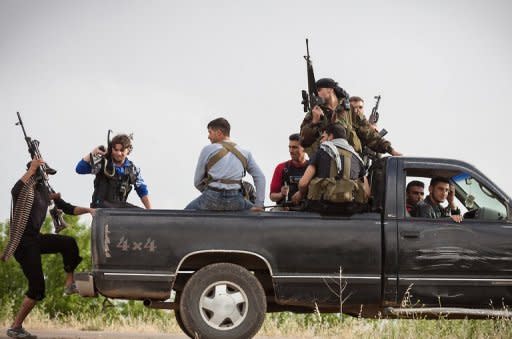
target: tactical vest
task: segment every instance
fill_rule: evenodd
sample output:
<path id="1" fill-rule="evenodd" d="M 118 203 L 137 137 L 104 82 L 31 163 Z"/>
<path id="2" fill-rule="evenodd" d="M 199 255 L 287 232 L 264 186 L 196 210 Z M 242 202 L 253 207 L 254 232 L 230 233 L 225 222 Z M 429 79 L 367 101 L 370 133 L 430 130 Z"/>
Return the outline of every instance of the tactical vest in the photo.
<path id="1" fill-rule="evenodd" d="M 245 176 L 248 166 L 248 161 L 246 157 L 235 147 L 237 145 L 234 143 L 225 141 L 220 143 L 222 147 L 217 153 L 210 158 L 206 166 L 206 177 L 202 180 L 201 187 L 203 190 L 207 187 L 209 183 L 213 182 L 217 182 L 227 184 L 239 184 L 242 189 L 242 180 L 222 179 L 213 179 L 209 173 L 210 169 L 219 161 L 225 156 L 229 153 L 234 154 L 241 162 L 243 166 L 244 172 L 242 176 L 243 177 Z"/>
<path id="2" fill-rule="evenodd" d="M 368 200 L 365 192 L 363 183 L 358 179 L 354 180 L 350 178 L 350 173 L 352 157 L 352 153 L 346 150 L 337 147 L 339 153 L 343 161 L 343 173 L 338 173 L 335 159 L 331 159 L 330 170 L 330 178 L 313 178 L 309 184 L 308 193 L 308 199 L 311 200 L 322 201 L 334 203 L 347 203 L 351 202 L 362 203 L 367 203 Z"/>
<path id="3" fill-rule="evenodd" d="M 128 195 L 136 181 L 135 167 L 131 162 L 129 166 L 124 167 L 124 174 L 117 173 L 112 163 L 108 164 L 106 158 L 101 162 L 101 167 L 94 180 L 94 191 L 93 193 L 91 207 L 98 207 L 105 201 L 114 203 L 115 202 L 126 202 Z M 110 158 L 108 161 L 111 162 Z"/>
<path id="4" fill-rule="evenodd" d="M 285 163 L 285 167 L 283 169 L 282 178 L 282 182 L 287 184 L 289 188 L 289 192 L 288 197 L 292 197 L 298 190 L 298 184 L 303 175 L 305 171 L 306 167 L 299 167 L 299 168 L 292 166 L 292 161 L 290 160 Z M 282 200 L 277 203 L 281 203 L 284 201 Z"/>

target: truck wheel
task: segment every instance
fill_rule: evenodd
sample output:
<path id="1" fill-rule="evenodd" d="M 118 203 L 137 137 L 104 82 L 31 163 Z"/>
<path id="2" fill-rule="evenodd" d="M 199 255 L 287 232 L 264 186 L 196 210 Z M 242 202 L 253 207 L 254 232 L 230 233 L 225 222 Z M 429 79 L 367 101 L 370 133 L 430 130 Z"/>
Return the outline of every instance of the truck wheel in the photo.
<path id="1" fill-rule="evenodd" d="M 251 273 L 241 266 L 225 263 L 219 263 L 206 266 L 198 271 L 189 279 L 184 288 L 180 300 L 180 313 L 185 327 L 200 338 L 251 338 L 258 332 L 263 323 L 266 310 L 266 301 L 264 291 L 259 281 Z"/>
<path id="2" fill-rule="evenodd" d="M 183 321 L 179 310 L 174 310 L 175 318 L 177 323 L 179 327 L 188 337 L 193 338 L 193 336 L 192 332 L 187 329 L 183 323 Z"/>

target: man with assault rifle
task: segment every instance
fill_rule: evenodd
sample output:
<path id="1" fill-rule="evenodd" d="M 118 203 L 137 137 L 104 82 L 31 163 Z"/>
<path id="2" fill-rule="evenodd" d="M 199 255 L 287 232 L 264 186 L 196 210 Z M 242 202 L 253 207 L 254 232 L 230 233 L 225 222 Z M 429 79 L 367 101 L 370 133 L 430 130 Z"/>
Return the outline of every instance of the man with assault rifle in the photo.
<path id="1" fill-rule="evenodd" d="M 73 272 L 81 261 L 77 244 L 73 237 L 56 234 L 41 234 L 40 230 L 44 222 L 48 208 L 52 201 L 58 209 L 67 214 L 78 215 L 87 213 L 94 214 L 95 210 L 91 208 L 74 206 L 61 199 L 60 194 L 55 192 L 51 187 L 48 181 L 48 174 L 55 174 L 56 171 L 47 166 L 40 154 L 37 141 L 27 137 L 20 117 L 18 112 L 18 124 L 22 127 L 32 160 L 27 166 L 27 170 L 14 186 L 11 191 L 13 204 L 13 209 L 11 215 L 9 240 L 1 257 L 4 262 L 14 255 L 28 281 L 28 290 L 11 326 L 7 331 L 7 336 L 14 338 L 36 338 L 22 327 L 23 322 L 36 304 L 45 297 L 45 283 L 40 254 L 61 253 L 66 274 L 64 294 L 68 295 L 78 292 L 73 277 Z M 55 226 L 57 231 L 61 230 L 56 227 L 63 224 L 59 223 Z"/>
<path id="2" fill-rule="evenodd" d="M 349 94 L 342 88 L 333 79 L 325 78 L 315 81 L 313 69 L 309 54 L 308 41 L 306 38 L 307 50 L 307 54 L 305 57 L 307 63 L 308 85 L 308 91 L 302 91 L 304 110 L 307 113 L 301 125 L 301 136 L 303 140 L 303 146 L 310 157 L 316 152 L 321 141 L 321 136 L 327 125 L 331 123 L 339 124 L 346 130 L 348 143 L 361 155 L 365 145 L 377 153 L 388 153 L 395 156 L 403 155 L 392 147 L 390 142 L 386 140 L 373 128 L 365 117 L 351 110 L 349 103 Z"/>

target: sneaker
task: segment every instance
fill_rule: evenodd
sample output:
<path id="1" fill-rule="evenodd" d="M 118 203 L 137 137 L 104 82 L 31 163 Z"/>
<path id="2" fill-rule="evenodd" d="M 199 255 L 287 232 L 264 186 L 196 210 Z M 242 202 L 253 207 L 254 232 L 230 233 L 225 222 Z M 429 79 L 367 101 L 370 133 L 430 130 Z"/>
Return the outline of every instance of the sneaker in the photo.
<path id="1" fill-rule="evenodd" d="M 70 296 L 69 295 L 80 293 L 79 292 L 75 283 L 72 283 L 72 284 L 66 287 L 65 287 L 64 291 L 64 295 Z"/>
<path id="2" fill-rule="evenodd" d="M 9 328 L 7 331 L 7 336 L 13 338 L 20 338 L 31 339 L 35 339 L 38 337 L 27 332 L 23 327 L 18 327 L 16 328 Z"/>

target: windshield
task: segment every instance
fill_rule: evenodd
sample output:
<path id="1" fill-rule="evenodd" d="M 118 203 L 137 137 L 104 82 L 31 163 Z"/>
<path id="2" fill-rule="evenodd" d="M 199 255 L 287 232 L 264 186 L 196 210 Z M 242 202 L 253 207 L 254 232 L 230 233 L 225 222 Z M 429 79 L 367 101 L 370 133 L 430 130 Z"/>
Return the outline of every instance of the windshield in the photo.
<path id="1" fill-rule="evenodd" d="M 452 177 L 452 180 L 456 186 L 457 195 L 468 210 L 480 210 L 480 219 L 491 219 L 496 220 L 505 219 L 507 215 L 507 211 L 505 206 L 494 193 L 467 173 L 462 173 Z"/>

